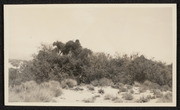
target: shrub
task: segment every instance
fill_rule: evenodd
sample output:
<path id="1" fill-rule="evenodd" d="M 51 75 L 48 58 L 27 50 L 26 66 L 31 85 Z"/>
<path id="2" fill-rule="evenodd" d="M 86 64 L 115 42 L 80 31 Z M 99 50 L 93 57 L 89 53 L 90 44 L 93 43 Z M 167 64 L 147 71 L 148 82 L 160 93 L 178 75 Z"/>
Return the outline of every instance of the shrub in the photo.
<path id="1" fill-rule="evenodd" d="M 161 88 L 162 91 L 172 91 L 172 88 L 167 85 L 163 85 Z"/>
<path id="2" fill-rule="evenodd" d="M 130 85 L 126 85 L 127 90 L 128 89 L 132 89 L 133 87 Z"/>
<path id="3" fill-rule="evenodd" d="M 83 91 L 84 89 L 80 87 L 77 87 L 72 90 L 79 91 Z"/>
<path id="4" fill-rule="evenodd" d="M 158 100 L 157 102 L 160 103 L 168 103 L 172 102 L 172 92 L 168 92 L 165 94 L 159 99 Z"/>
<path id="5" fill-rule="evenodd" d="M 91 84 L 94 86 L 111 86 L 115 83 L 112 82 L 112 80 L 106 78 L 102 78 L 99 80 L 95 80 L 91 81 Z"/>
<path id="6" fill-rule="evenodd" d="M 129 91 L 132 95 L 134 92 L 134 90 L 132 89 Z"/>
<path id="7" fill-rule="evenodd" d="M 96 97 L 91 97 L 93 98 L 83 99 L 83 102 L 88 103 L 93 103 L 95 101 Z"/>
<path id="8" fill-rule="evenodd" d="M 103 94 L 104 94 L 104 90 L 103 89 L 99 89 L 98 92 L 98 93 Z"/>
<path id="9" fill-rule="evenodd" d="M 116 100 L 114 99 L 115 97 L 114 96 L 110 94 L 106 94 L 104 97 L 104 100 L 113 100 L 111 99 Z"/>
<path id="10" fill-rule="evenodd" d="M 18 69 L 10 68 L 9 69 L 9 86 L 12 86 L 21 84 L 23 78 L 21 73 L 19 73 Z"/>
<path id="11" fill-rule="evenodd" d="M 57 81 L 51 81 L 47 82 L 44 82 L 40 84 L 40 88 L 51 89 L 49 90 L 53 91 L 54 96 L 56 97 L 61 95 L 62 93 L 61 86 L 59 82 Z"/>
<path id="12" fill-rule="evenodd" d="M 156 90 L 153 90 L 154 95 L 156 98 L 160 98 L 164 95 L 163 94 L 159 89 L 154 89 Z"/>
<path id="13" fill-rule="evenodd" d="M 123 103 L 122 99 L 117 98 L 117 99 L 114 100 L 114 103 Z"/>
<path id="14" fill-rule="evenodd" d="M 95 98 L 100 97 L 100 95 L 96 95 L 94 96 Z"/>
<path id="15" fill-rule="evenodd" d="M 142 84 L 139 88 L 139 92 L 142 93 L 147 91 L 148 87 L 143 85 Z"/>
<path id="16" fill-rule="evenodd" d="M 140 83 L 135 81 L 134 84 L 135 87 L 140 87 L 142 85 Z"/>
<path id="17" fill-rule="evenodd" d="M 110 87 L 118 89 L 125 86 L 124 85 L 123 83 L 117 83 L 113 85 Z"/>
<path id="18" fill-rule="evenodd" d="M 90 85 L 87 86 L 88 90 L 93 91 L 94 91 L 94 86 Z"/>
<path id="19" fill-rule="evenodd" d="M 40 84 L 40 87 L 46 88 L 50 88 L 61 87 L 60 83 L 57 81 L 50 81 L 48 82 L 44 82 Z"/>
<path id="20" fill-rule="evenodd" d="M 132 94 L 128 93 L 124 93 L 122 97 L 123 98 L 126 100 L 132 100 L 133 98 Z"/>
<path id="21" fill-rule="evenodd" d="M 72 79 L 66 79 L 62 81 L 61 84 L 62 88 L 71 88 L 77 85 L 77 81 Z"/>
<path id="22" fill-rule="evenodd" d="M 120 87 L 118 93 L 123 92 L 128 92 L 128 89 L 124 87 Z"/>
<path id="23" fill-rule="evenodd" d="M 59 83 L 57 82 L 52 81 L 48 82 L 45 82 L 41 84 L 38 84 L 34 81 L 28 81 L 30 82 L 26 82 L 20 85 L 12 87 L 11 89 L 10 87 L 9 96 L 12 96 L 10 97 L 9 97 L 9 101 L 14 102 L 14 101 L 17 102 L 49 102 L 54 98 L 52 97 L 56 97 L 62 94 L 62 90 L 61 90 L 60 86 L 54 86 L 53 84 L 57 85 Z"/>
<path id="24" fill-rule="evenodd" d="M 98 80 L 94 80 L 90 82 L 92 83 L 91 84 L 94 86 L 99 86 L 99 81 Z"/>
<path id="25" fill-rule="evenodd" d="M 26 90 L 31 90 L 35 89 L 38 85 L 35 81 L 27 81 L 21 84 Z"/>
<path id="26" fill-rule="evenodd" d="M 144 96 L 141 96 L 140 99 L 139 99 L 135 102 L 141 103 L 145 103 L 149 101 L 149 98 Z"/>
<path id="27" fill-rule="evenodd" d="M 145 81 L 144 81 L 143 85 L 148 86 L 148 87 L 153 83 L 148 80 L 147 80 Z"/>
<path id="28" fill-rule="evenodd" d="M 114 84 L 112 81 L 112 80 L 105 78 L 101 78 L 99 81 L 99 86 L 110 86 Z"/>
<path id="29" fill-rule="evenodd" d="M 146 80 L 143 84 L 144 86 L 149 88 L 150 89 L 159 89 L 160 87 L 160 85 L 156 83 L 154 83 L 148 80 Z"/>

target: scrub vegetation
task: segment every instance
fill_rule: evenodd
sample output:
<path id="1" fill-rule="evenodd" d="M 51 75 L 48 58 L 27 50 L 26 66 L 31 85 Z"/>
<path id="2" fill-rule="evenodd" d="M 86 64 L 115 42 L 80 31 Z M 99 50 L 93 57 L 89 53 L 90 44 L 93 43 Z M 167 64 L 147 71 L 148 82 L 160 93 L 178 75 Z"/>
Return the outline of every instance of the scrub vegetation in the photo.
<path id="1" fill-rule="evenodd" d="M 110 101 L 116 103 L 128 102 L 145 103 L 151 102 L 151 100 L 157 99 L 156 103 L 161 102 L 172 102 L 172 64 L 167 65 L 167 64 L 160 61 L 155 61 L 155 60 L 146 58 L 144 55 L 140 55 L 136 54 L 128 56 L 129 55 L 117 55 L 116 57 L 112 57 L 111 55 L 103 53 L 96 53 L 91 50 L 87 48 L 82 47 L 79 40 L 71 41 L 64 43 L 60 41 L 53 42 L 52 45 L 41 45 L 41 49 L 34 55 L 32 60 L 28 61 L 16 60 L 9 60 L 9 63 L 16 67 L 12 68 L 9 68 L 9 101 L 14 102 L 58 102 L 58 100 L 63 100 L 68 99 L 66 97 L 63 99 L 62 97 L 71 92 L 88 92 L 92 94 L 92 97 L 87 98 L 87 96 L 80 101 L 87 103 L 94 103 L 99 100 Z M 107 88 L 109 88 L 116 92 L 109 94 Z M 150 96 L 142 96 L 142 94 L 146 94 Z M 95 93 L 97 97 L 93 96 Z M 72 89 L 77 88 L 74 90 Z"/>

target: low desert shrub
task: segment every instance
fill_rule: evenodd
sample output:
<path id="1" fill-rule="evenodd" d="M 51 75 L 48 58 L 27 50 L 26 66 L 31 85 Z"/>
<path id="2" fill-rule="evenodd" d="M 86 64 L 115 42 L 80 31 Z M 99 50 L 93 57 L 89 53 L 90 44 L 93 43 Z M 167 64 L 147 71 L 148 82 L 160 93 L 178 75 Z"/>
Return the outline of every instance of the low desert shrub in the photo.
<path id="1" fill-rule="evenodd" d="M 83 99 L 82 101 L 86 103 L 94 103 L 94 102 L 96 98 L 97 97 L 93 97 L 91 98 Z"/>
<path id="2" fill-rule="evenodd" d="M 35 81 L 28 81 L 21 84 L 26 90 L 32 89 L 32 90 L 36 88 L 38 85 Z"/>
<path id="3" fill-rule="evenodd" d="M 21 82 L 21 78 L 22 80 L 21 74 L 19 74 L 18 69 L 10 68 L 9 69 L 9 86 L 19 85 Z"/>
<path id="4" fill-rule="evenodd" d="M 135 81 L 134 84 L 135 87 L 140 87 L 142 85 L 140 83 Z"/>
<path id="5" fill-rule="evenodd" d="M 94 87 L 95 86 L 89 85 L 87 86 L 88 90 L 93 91 L 95 90 Z"/>
<path id="6" fill-rule="evenodd" d="M 104 90 L 103 89 L 99 89 L 98 92 L 98 93 L 103 94 L 104 94 Z"/>
<path id="7" fill-rule="evenodd" d="M 124 93 L 122 97 L 123 99 L 128 100 L 132 100 L 133 98 L 132 94 L 128 93 Z"/>
<path id="8" fill-rule="evenodd" d="M 101 78 L 99 81 L 99 86 L 110 86 L 115 84 L 113 83 L 112 80 L 105 78 Z"/>
<path id="9" fill-rule="evenodd" d="M 160 103 L 168 103 L 172 102 L 172 92 L 169 92 L 165 93 L 160 99 L 159 98 L 157 102 Z"/>
<path id="10" fill-rule="evenodd" d="M 139 88 L 139 92 L 142 93 L 147 91 L 148 89 L 148 87 L 143 85 L 142 84 Z"/>
<path id="11" fill-rule="evenodd" d="M 143 96 L 141 96 L 140 99 L 139 99 L 135 102 L 141 103 L 145 103 L 149 101 L 150 100 L 149 97 L 145 96 L 147 97 Z"/>
<path id="12" fill-rule="evenodd" d="M 150 95 L 145 96 L 149 99 L 153 99 L 153 97 L 154 96 Z"/>
<path id="13" fill-rule="evenodd" d="M 122 99 L 118 98 L 112 101 L 115 103 L 123 103 Z"/>
<path id="14" fill-rule="evenodd" d="M 132 94 L 134 94 L 134 90 L 132 89 L 131 89 L 128 91 Z"/>
<path id="15" fill-rule="evenodd" d="M 90 82 L 92 83 L 91 84 L 94 86 L 99 86 L 99 81 L 98 80 L 94 80 Z"/>
<path id="16" fill-rule="evenodd" d="M 80 87 L 77 87 L 72 90 L 79 91 L 83 91 L 84 89 Z"/>
<path id="17" fill-rule="evenodd" d="M 54 97 L 60 96 L 62 93 L 61 87 L 59 86 L 55 86 L 52 84 L 58 85 L 58 82 L 52 82 L 54 81 L 47 82 L 41 83 L 43 84 L 38 84 L 33 81 L 29 81 L 29 82 L 22 83 L 21 85 L 15 86 L 14 87 L 10 89 L 9 94 L 10 98 L 9 96 L 9 101 L 14 102 L 50 102 L 53 98 Z M 18 93 L 17 91 L 18 89 Z M 55 84 L 56 83 L 57 83 L 57 84 Z"/>
<path id="18" fill-rule="evenodd" d="M 156 89 L 155 90 L 154 88 L 153 93 L 156 98 L 161 98 L 163 95 L 164 94 L 160 91 L 162 90 Z"/>
<path id="19" fill-rule="evenodd" d="M 149 89 L 157 89 L 161 88 L 159 84 L 151 82 L 152 81 L 147 80 L 145 82 L 144 80 L 143 86 L 147 87 Z"/>
<path id="20" fill-rule="evenodd" d="M 130 85 L 126 85 L 127 90 L 128 89 L 132 89 L 133 87 Z"/>
<path id="21" fill-rule="evenodd" d="M 106 78 L 102 78 L 99 80 L 95 80 L 91 81 L 91 84 L 94 86 L 111 86 L 115 84 L 113 83 L 112 80 Z"/>
<path id="22" fill-rule="evenodd" d="M 100 97 L 100 95 L 96 95 L 94 96 L 95 98 Z"/>
<path id="23" fill-rule="evenodd" d="M 128 92 L 128 89 L 124 87 L 120 87 L 118 93 L 124 92 Z"/>
<path id="24" fill-rule="evenodd" d="M 161 88 L 162 91 L 172 91 L 172 88 L 167 85 L 163 85 Z"/>
<path id="25" fill-rule="evenodd" d="M 66 79 L 62 81 L 61 80 L 61 84 L 62 88 L 71 88 L 77 85 L 77 81 L 73 79 Z"/>
<path id="26" fill-rule="evenodd" d="M 124 87 L 124 84 L 122 83 L 117 83 L 113 85 L 110 87 L 117 89 L 122 88 L 120 87 Z"/>
<path id="27" fill-rule="evenodd" d="M 61 95 L 62 93 L 61 86 L 59 82 L 57 81 L 51 81 L 47 82 L 44 82 L 40 84 L 40 88 L 51 89 L 49 90 L 53 91 L 53 96 L 57 97 Z"/>
<path id="28" fill-rule="evenodd" d="M 104 97 L 104 100 L 112 100 L 113 98 L 113 101 L 115 97 L 114 96 L 110 94 L 106 94 Z"/>

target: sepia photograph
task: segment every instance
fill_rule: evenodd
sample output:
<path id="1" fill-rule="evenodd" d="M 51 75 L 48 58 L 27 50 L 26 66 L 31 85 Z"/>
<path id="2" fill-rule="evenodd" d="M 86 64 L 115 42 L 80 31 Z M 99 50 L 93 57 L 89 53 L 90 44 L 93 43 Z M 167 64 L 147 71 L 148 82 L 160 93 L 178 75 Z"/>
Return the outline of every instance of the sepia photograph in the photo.
<path id="1" fill-rule="evenodd" d="M 22 106 L 99 106 L 132 107 L 136 106 L 141 107 L 176 106 L 176 37 L 176 4 L 40 4 L 32 5 L 4 5 L 4 71 L 5 105 Z"/>

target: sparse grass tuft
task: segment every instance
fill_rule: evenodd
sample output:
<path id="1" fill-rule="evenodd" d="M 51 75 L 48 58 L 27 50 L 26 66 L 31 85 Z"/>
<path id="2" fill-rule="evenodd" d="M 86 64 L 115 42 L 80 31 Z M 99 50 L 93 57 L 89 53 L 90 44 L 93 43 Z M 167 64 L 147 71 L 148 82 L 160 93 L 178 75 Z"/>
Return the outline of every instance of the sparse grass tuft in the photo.
<path id="1" fill-rule="evenodd" d="M 59 84 L 60 83 L 55 81 L 45 82 L 41 84 L 37 84 L 37 83 L 33 81 L 28 81 L 30 82 L 26 82 L 20 85 L 14 87 L 10 89 L 9 94 L 10 98 L 9 96 L 9 101 L 12 102 L 50 102 L 54 96 L 55 97 L 59 96 L 63 93 L 62 92 L 61 88 Z M 59 86 L 53 86 L 55 85 L 59 85 Z"/>

